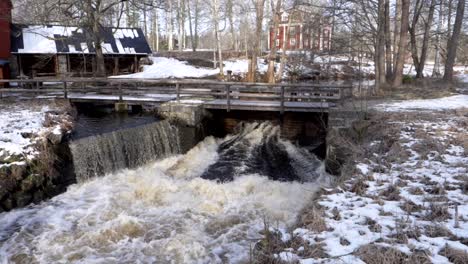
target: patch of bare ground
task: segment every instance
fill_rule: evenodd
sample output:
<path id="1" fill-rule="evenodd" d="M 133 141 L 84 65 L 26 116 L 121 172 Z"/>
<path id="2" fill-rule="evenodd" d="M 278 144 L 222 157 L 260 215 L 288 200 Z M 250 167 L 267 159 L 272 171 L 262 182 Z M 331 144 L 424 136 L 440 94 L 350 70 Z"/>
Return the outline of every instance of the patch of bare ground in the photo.
<path id="1" fill-rule="evenodd" d="M 447 245 L 444 248 L 439 251 L 439 255 L 446 257 L 451 263 L 458 264 L 464 264 L 468 263 L 468 252 L 463 250 L 457 249 L 454 248 Z"/>
<path id="2" fill-rule="evenodd" d="M 309 230 L 315 231 L 315 232 L 319 233 L 328 229 L 326 223 L 324 219 L 324 210 L 320 205 L 316 203 L 313 203 L 303 209 L 299 215 L 297 223 L 297 226 L 306 228 Z"/>
<path id="3" fill-rule="evenodd" d="M 385 95 L 389 98 L 401 100 L 418 99 L 431 99 L 444 97 L 452 95 L 455 91 L 453 86 L 448 83 L 444 82 L 439 79 L 426 78 L 422 80 L 413 79 L 409 80 L 403 85 L 398 88 L 393 88 L 385 91 Z"/>
<path id="4" fill-rule="evenodd" d="M 367 264 L 428 264 L 432 263 L 426 252 L 422 251 L 414 251 L 410 256 L 398 250 L 391 247 L 387 247 L 373 244 L 369 244 L 361 247 L 357 250 L 356 255 Z"/>

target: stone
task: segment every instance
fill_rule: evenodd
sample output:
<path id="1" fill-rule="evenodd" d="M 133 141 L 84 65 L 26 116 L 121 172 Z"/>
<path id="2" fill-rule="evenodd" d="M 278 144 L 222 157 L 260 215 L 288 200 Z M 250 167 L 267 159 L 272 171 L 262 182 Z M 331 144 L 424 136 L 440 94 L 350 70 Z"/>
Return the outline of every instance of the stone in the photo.
<path id="1" fill-rule="evenodd" d="M 118 112 L 127 112 L 129 108 L 127 103 L 123 102 L 119 102 L 115 103 L 115 111 Z"/>
<path id="2" fill-rule="evenodd" d="M 37 174 L 31 174 L 25 179 L 21 182 L 21 190 L 24 191 L 29 191 L 40 186 L 43 181 L 43 177 L 41 175 Z"/>
<path id="3" fill-rule="evenodd" d="M 26 164 L 13 164 L 10 166 L 11 170 L 11 177 L 16 180 L 19 181 L 23 179 L 27 170 L 27 168 Z"/>
<path id="4" fill-rule="evenodd" d="M 61 143 L 62 143 L 63 139 L 63 133 L 54 133 L 52 132 L 47 135 L 47 137 L 48 141 L 52 143 L 53 145 L 57 145 Z"/>
<path id="5" fill-rule="evenodd" d="M 4 200 L 2 204 L 2 207 L 6 210 L 8 211 L 14 208 L 14 203 L 12 199 L 10 198 L 8 198 Z"/>
<path id="6" fill-rule="evenodd" d="M 204 108 L 202 104 L 193 104 L 173 102 L 169 102 L 161 105 L 158 110 L 158 114 L 162 117 L 171 121 L 176 121 L 185 125 L 195 127 L 199 125 L 203 120 L 209 116 L 209 114 Z"/>
<path id="7" fill-rule="evenodd" d="M 14 196 L 17 208 L 18 207 L 23 207 L 31 203 L 32 199 L 32 195 L 29 193 L 21 192 L 17 192 L 19 193 L 15 193 Z"/>
<path id="8" fill-rule="evenodd" d="M 41 190 L 37 190 L 39 191 L 34 192 L 33 197 L 33 202 L 37 204 L 44 200 L 44 194 Z"/>

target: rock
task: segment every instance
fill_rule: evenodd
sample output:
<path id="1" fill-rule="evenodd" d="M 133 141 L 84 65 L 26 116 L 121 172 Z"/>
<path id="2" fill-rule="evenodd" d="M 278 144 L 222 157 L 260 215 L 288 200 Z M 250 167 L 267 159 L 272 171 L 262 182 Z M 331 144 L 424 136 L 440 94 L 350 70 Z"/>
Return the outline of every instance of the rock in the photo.
<path id="1" fill-rule="evenodd" d="M 8 211 L 14 208 L 14 203 L 12 199 L 10 198 L 6 199 L 5 201 L 3 201 L 2 205 L 4 209 Z"/>
<path id="2" fill-rule="evenodd" d="M 47 137 L 48 141 L 52 143 L 53 145 L 57 145 L 61 143 L 62 143 L 63 137 L 63 133 L 54 133 L 52 132 L 47 135 Z"/>
<path id="3" fill-rule="evenodd" d="M 33 201 L 36 205 L 37 204 L 44 200 L 44 193 L 40 190 L 36 191 L 33 195 Z"/>
<path id="4" fill-rule="evenodd" d="M 14 195 L 17 207 L 23 207 L 29 204 L 32 200 L 32 196 L 30 193 L 18 192 L 19 193 L 15 193 Z"/>
<path id="5" fill-rule="evenodd" d="M 24 138 L 32 138 L 33 137 L 33 133 L 29 132 L 21 132 L 21 136 Z"/>
<path id="6" fill-rule="evenodd" d="M 19 181 L 20 181 L 24 178 L 27 168 L 26 164 L 13 164 L 10 166 L 11 170 L 11 177 L 16 180 Z"/>
<path id="7" fill-rule="evenodd" d="M 25 179 L 21 182 L 21 187 L 22 191 L 29 191 L 33 189 L 33 188 L 37 188 L 40 187 L 44 179 L 41 175 L 37 174 L 31 174 Z"/>

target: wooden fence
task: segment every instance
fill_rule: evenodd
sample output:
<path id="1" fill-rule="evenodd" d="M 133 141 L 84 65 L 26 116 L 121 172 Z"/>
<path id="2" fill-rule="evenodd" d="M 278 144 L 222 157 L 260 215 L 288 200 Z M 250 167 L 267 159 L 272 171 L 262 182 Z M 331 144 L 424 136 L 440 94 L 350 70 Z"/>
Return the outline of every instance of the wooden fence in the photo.
<path id="1" fill-rule="evenodd" d="M 89 94 L 98 95 L 93 100 L 105 99 L 107 95 L 115 101 L 136 101 L 144 99 L 144 101 L 163 101 L 197 99 L 209 101 L 217 100 L 218 104 L 224 104 L 226 110 L 230 111 L 233 101 L 245 101 L 255 106 L 254 102 L 274 102 L 278 103 L 279 110 L 283 112 L 286 104 L 294 105 L 288 102 L 311 102 L 321 103 L 325 102 L 337 104 L 351 96 L 351 85 L 323 85 L 315 83 L 299 83 L 295 84 L 287 83 L 270 84 L 260 83 L 225 82 L 210 80 L 184 80 L 162 79 L 107 79 L 82 78 L 62 80 L 52 79 L 0 80 L 0 83 L 9 84 L 10 88 L 0 88 L 0 94 L 20 94 L 31 93 L 35 95 L 48 95 L 52 97 L 71 98 Z M 309 104 L 312 108 L 314 104 Z"/>

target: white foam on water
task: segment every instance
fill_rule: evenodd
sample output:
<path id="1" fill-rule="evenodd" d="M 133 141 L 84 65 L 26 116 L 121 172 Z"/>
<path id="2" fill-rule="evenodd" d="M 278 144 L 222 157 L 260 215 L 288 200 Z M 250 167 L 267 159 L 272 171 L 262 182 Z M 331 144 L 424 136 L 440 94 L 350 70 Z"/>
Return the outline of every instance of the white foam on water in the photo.
<path id="1" fill-rule="evenodd" d="M 237 176 L 232 182 L 220 183 L 200 178 L 204 170 L 218 159 L 216 151 L 221 140 L 209 137 L 186 154 L 164 159 L 134 170 L 125 170 L 70 187 L 67 192 L 37 206 L 0 214 L 0 263 L 19 262 L 62 263 L 139 263 L 237 263 L 248 260 L 250 247 L 260 238 L 265 218 L 274 227 L 286 228 L 294 222 L 297 214 L 310 200 L 318 187 L 318 183 L 280 182 L 271 180 L 264 176 L 254 174 Z"/>

